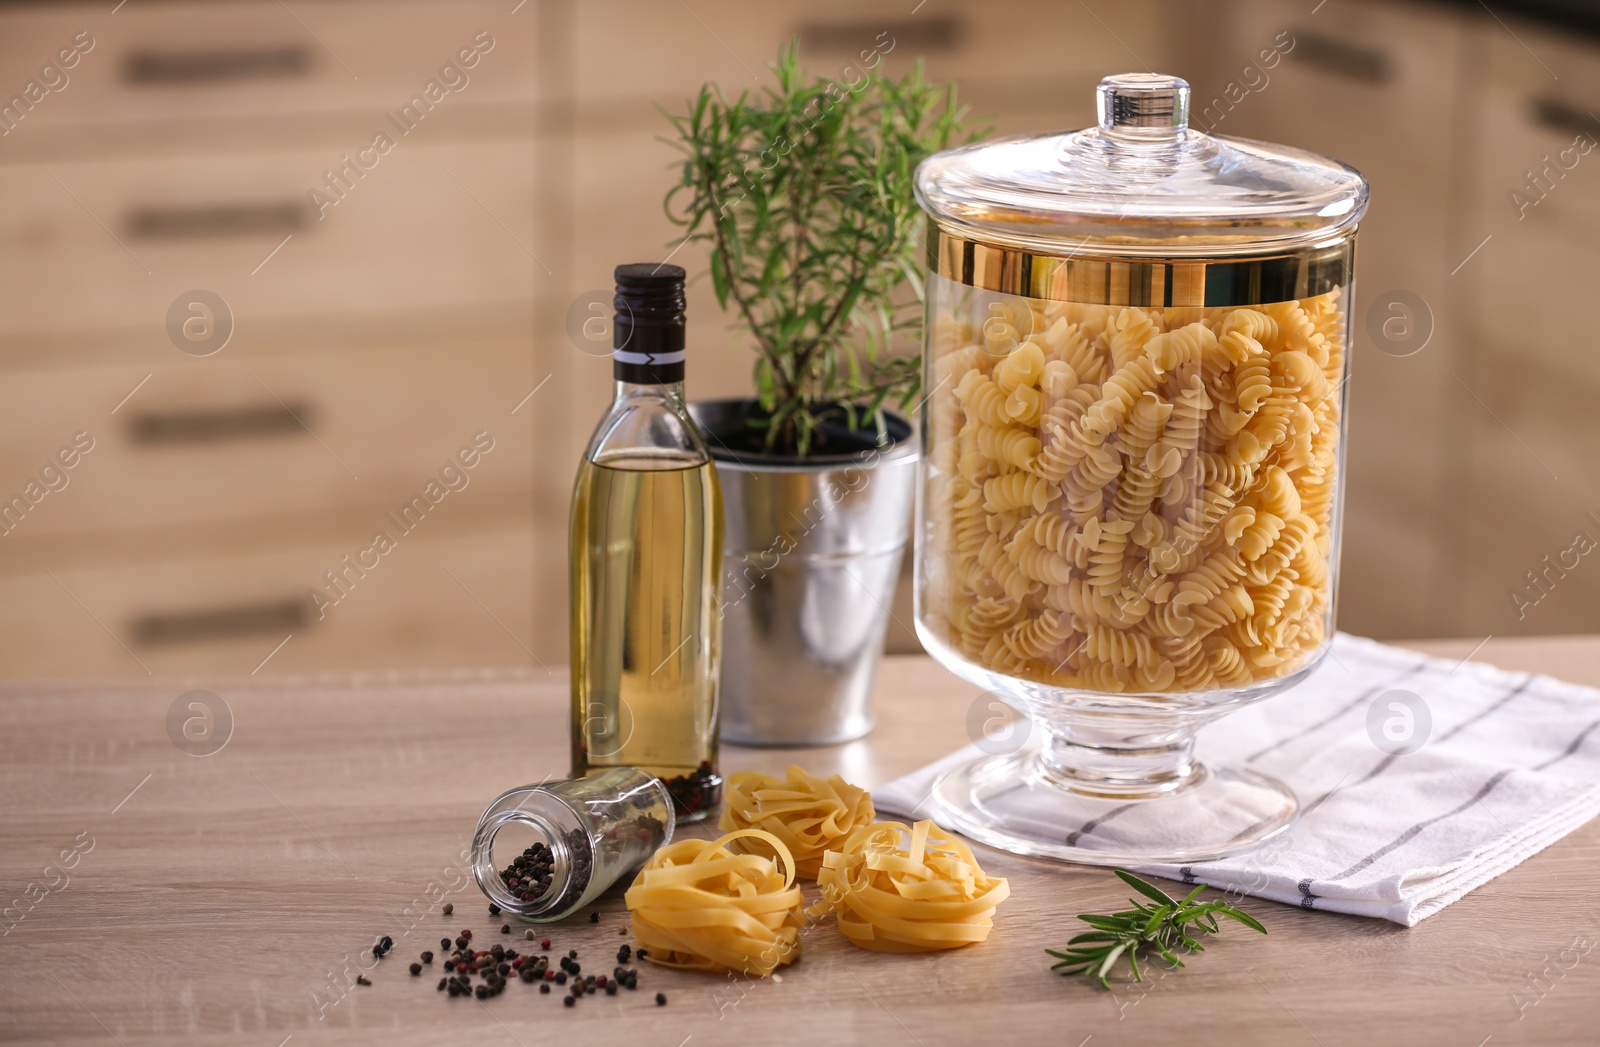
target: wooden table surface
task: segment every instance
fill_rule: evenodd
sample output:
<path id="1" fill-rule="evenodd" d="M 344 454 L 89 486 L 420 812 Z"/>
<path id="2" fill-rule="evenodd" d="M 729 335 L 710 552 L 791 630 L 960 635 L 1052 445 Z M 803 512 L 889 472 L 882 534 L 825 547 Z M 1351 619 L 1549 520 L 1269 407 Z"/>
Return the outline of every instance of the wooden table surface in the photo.
<path id="1" fill-rule="evenodd" d="M 803 962 L 760 984 L 640 965 L 639 992 L 584 999 L 572 1010 L 518 982 L 486 1003 L 436 993 L 437 966 L 417 980 L 405 969 L 421 950 L 469 926 L 483 943 L 503 940 L 461 858 L 482 807 L 502 790 L 565 768 L 565 680 L 535 674 L 14 684 L 0 688 L 0 902 L 0 1042 L 134 1044 L 542 1044 L 963 1043 L 1136 1044 L 1479 1045 L 1600 1043 L 1600 950 L 1578 957 L 1574 941 L 1600 941 L 1600 821 L 1592 823 L 1414 928 L 1246 899 L 1241 905 L 1271 925 L 1267 939 L 1231 927 L 1191 968 L 1111 992 L 1049 973 L 1043 950 L 1076 933 L 1074 913 L 1117 906 L 1127 894 L 1106 870 L 1026 861 L 979 848 L 980 860 L 1014 887 L 987 944 L 921 958 L 867 953 L 848 945 L 827 920 L 805 935 Z M 726 749 L 722 767 L 780 770 L 789 760 L 872 787 L 964 743 L 964 714 L 975 692 L 920 656 L 887 659 L 878 686 L 879 728 L 863 742 L 798 752 Z M 1600 686 L 1600 637 L 1490 641 L 1476 659 Z M 169 735 L 167 713 L 179 694 L 197 686 L 224 697 L 233 721 L 226 747 L 204 758 L 180 750 Z M 602 899 L 598 926 L 584 916 L 549 929 L 556 946 L 609 971 L 626 913 L 616 892 Z M 381 933 L 398 942 L 365 986 L 351 986 L 364 950 Z M 1477 641 L 1413 644 L 1432 653 L 1464 657 Z"/>

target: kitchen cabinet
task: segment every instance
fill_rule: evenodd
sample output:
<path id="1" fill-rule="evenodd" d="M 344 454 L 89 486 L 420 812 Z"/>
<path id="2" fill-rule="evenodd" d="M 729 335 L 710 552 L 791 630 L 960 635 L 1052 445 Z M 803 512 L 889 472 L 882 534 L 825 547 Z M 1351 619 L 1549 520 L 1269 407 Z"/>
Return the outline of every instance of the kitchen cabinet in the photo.
<path id="1" fill-rule="evenodd" d="M 575 462 L 611 391 L 606 337 L 585 339 L 581 321 L 605 314 L 612 265 L 668 256 L 690 269 L 691 395 L 710 398 L 747 393 L 751 358 L 741 333 L 714 304 L 698 245 L 681 249 L 661 206 L 675 158 L 658 105 L 674 111 L 708 79 L 733 92 L 770 82 L 765 63 L 792 37 L 812 71 L 847 79 L 875 48 L 892 74 L 922 57 L 929 77 L 961 80 L 961 99 L 998 134 L 1036 133 L 1092 123 L 1094 83 L 1105 73 L 1149 67 L 1192 81 L 1196 127 L 1312 148 L 1359 166 L 1375 187 L 1358 252 L 1340 624 L 1378 637 L 1593 630 L 1600 577 L 1584 557 L 1518 618 L 1508 593 L 1600 514 L 1593 390 L 1600 373 L 1578 308 L 1600 226 L 1600 160 L 1584 153 L 1523 208 L 1509 195 L 1583 134 L 1600 139 L 1600 51 L 1592 41 L 1455 3 L 1138 0 L 1127 4 L 785 3 L 528 0 L 524 3 L 350 0 L 161 2 L 107 10 L 80 3 L 0 7 L 0 103 L 0 155 L 0 435 L 0 497 L 19 495 L 75 432 L 92 433 L 96 447 L 0 535 L 0 579 L 14 613 L 0 645 L 0 675 L 58 675 L 251 668 L 297 592 L 309 610 L 309 588 L 477 431 L 493 433 L 497 448 L 378 573 L 345 622 L 308 624 L 270 662 L 281 671 L 565 661 L 566 513 Z M 198 289 L 220 297 L 233 330 L 220 351 L 182 337 L 218 319 L 179 300 Z M 890 648 L 912 650 L 908 590 L 900 593 Z M 78 49 L 69 69 L 45 70 L 63 49 Z"/>

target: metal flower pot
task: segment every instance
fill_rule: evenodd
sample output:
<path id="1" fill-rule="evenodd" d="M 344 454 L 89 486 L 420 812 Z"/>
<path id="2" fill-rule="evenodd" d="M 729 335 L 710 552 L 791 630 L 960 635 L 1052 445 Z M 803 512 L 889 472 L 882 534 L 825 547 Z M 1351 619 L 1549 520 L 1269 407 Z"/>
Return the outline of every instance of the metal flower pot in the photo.
<path id="1" fill-rule="evenodd" d="M 870 697 L 889 619 L 902 557 L 910 531 L 918 452 L 909 423 L 889 415 L 890 446 L 797 459 L 751 452 L 748 419 L 757 408 L 752 400 L 721 400 L 693 404 L 690 410 L 709 436 L 724 503 L 723 650 L 721 665 L 721 738 L 727 742 L 760 746 L 828 745 L 862 737 L 874 724 Z M 841 428 L 833 433 L 839 439 L 862 438 Z"/>

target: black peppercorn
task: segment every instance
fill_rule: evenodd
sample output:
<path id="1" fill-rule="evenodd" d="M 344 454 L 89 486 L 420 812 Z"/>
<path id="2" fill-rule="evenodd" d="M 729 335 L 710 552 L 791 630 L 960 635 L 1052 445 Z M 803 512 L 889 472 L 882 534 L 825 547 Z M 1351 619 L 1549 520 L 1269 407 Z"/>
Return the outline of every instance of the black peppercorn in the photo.
<path id="1" fill-rule="evenodd" d="M 373 983 L 363 975 L 358 975 L 357 982 L 358 985 L 369 986 Z"/>
<path id="2" fill-rule="evenodd" d="M 568 980 L 566 972 L 559 972 L 555 975 L 554 980 L 557 985 L 566 985 Z"/>
<path id="3" fill-rule="evenodd" d="M 493 917 L 501 915 L 501 908 L 496 904 L 491 902 L 488 906 L 489 915 Z"/>
<path id="4" fill-rule="evenodd" d="M 468 939 L 464 936 L 460 936 L 455 941 L 455 947 L 458 949 L 465 949 L 467 945 Z"/>
<path id="5" fill-rule="evenodd" d="M 425 951 L 420 954 L 420 958 L 423 963 L 431 964 L 433 960 L 433 953 L 430 951 Z"/>
<path id="6" fill-rule="evenodd" d="M 567 954 L 568 959 L 576 960 L 578 955 L 576 950 L 570 950 Z"/>
<path id="7" fill-rule="evenodd" d="M 655 1001 L 658 1006 L 663 1006 L 667 1003 L 667 998 L 664 993 L 658 992 L 655 997 Z"/>
<path id="8" fill-rule="evenodd" d="M 409 968 L 410 972 L 413 976 L 420 976 L 422 969 L 422 965 L 419 963 L 412 963 Z"/>
<path id="9" fill-rule="evenodd" d="M 441 938 L 441 951 L 449 951 L 451 947 L 451 940 L 448 938 Z"/>
<path id="10" fill-rule="evenodd" d="M 500 930 L 502 934 L 508 934 L 511 932 L 511 928 L 509 924 L 503 924 Z"/>
<path id="11" fill-rule="evenodd" d="M 624 944 L 618 949 L 617 956 L 619 963 L 627 963 L 631 957 L 632 950 L 629 945 Z"/>
<path id="12" fill-rule="evenodd" d="M 541 982 L 539 986 L 539 990 L 541 994 L 549 994 L 550 990 L 549 983 Z"/>
<path id="13" fill-rule="evenodd" d="M 571 996 L 566 996 L 563 1000 L 564 1006 L 570 1007 L 575 1006 L 575 999 Z"/>
<path id="14" fill-rule="evenodd" d="M 614 982 L 608 982 L 603 989 L 608 996 L 615 996 L 617 992 L 617 984 Z"/>
<path id="15" fill-rule="evenodd" d="M 600 923 L 600 915 L 597 910 L 590 913 L 590 923 Z"/>
<path id="16" fill-rule="evenodd" d="M 441 910 L 443 915 L 448 916 L 453 915 L 453 903 L 446 902 Z"/>
<path id="17" fill-rule="evenodd" d="M 638 959 L 642 960 L 647 958 L 648 954 L 646 949 L 641 948 L 635 951 Z"/>

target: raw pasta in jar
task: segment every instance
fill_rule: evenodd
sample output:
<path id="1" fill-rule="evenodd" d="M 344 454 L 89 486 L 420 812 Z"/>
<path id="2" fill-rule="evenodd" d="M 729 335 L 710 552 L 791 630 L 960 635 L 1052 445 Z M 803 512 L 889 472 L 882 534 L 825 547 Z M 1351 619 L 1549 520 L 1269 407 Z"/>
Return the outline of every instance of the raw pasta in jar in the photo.
<path id="1" fill-rule="evenodd" d="M 1106 692 L 1182 692 L 1241 687 L 1289 674 L 1328 639 L 1345 337 L 1341 289 L 1297 300 L 1221 308 L 1088 305 L 1005 296 L 946 297 L 929 336 L 928 475 L 922 538 L 926 544 L 919 615 L 934 639 L 988 670 L 1051 685 Z"/>

